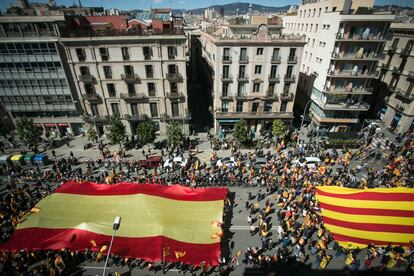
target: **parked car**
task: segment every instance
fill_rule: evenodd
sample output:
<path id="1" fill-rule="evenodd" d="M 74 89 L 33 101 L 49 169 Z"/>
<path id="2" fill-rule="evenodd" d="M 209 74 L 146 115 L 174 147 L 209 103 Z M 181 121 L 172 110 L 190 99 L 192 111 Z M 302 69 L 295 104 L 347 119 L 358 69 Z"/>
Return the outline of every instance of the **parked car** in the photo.
<path id="1" fill-rule="evenodd" d="M 175 166 L 185 167 L 187 163 L 187 159 L 184 159 L 178 156 L 171 159 L 167 159 L 164 163 L 163 168 L 167 169 L 169 168 L 173 168 Z"/>
<path id="2" fill-rule="evenodd" d="M 237 162 L 235 161 L 234 157 L 227 157 L 219 159 L 216 163 L 217 166 L 220 167 L 224 165 L 228 167 L 235 167 L 237 166 Z"/>
<path id="3" fill-rule="evenodd" d="M 255 169 L 259 169 L 264 165 L 267 163 L 267 159 L 265 158 L 256 158 L 256 159 L 253 165 Z"/>
<path id="4" fill-rule="evenodd" d="M 162 157 L 160 156 L 152 156 L 144 160 L 140 160 L 139 163 L 141 167 L 148 169 L 150 169 L 158 167 L 163 161 Z"/>
<path id="5" fill-rule="evenodd" d="M 307 166 L 307 168 L 314 168 L 322 161 L 317 157 L 303 157 L 305 158 L 301 158 L 294 161 L 295 164 L 300 166 L 302 167 Z"/>

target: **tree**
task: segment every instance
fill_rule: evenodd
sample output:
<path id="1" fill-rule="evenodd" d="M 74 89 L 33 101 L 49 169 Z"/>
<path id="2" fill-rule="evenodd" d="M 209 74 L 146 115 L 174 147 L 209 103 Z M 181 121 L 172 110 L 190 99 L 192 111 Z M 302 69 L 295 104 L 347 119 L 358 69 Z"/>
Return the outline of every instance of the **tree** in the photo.
<path id="1" fill-rule="evenodd" d="M 122 142 L 124 141 L 126 134 L 126 129 L 119 116 L 120 115 L 115 114 L 115 115 L 110 116 L 108 122 L 108 128 L 107 126 L 108 132 L 108 137 L 111 143 L 114 144 L 119 144 L 121 148 L 122 146 Z"/>
<path id="2" fill-rule="evenodd" d="M 183 139 L 182 125 L 176 121 L 172 121 L 167 127 L 167 131 L 168 143 L 174 147 L 178 145 Z"/>
<path id="3" fill-rule="evenodd" d="M 279 119 L 277 119 L 273 121 L 272 126 L 272 133 L 273 137 L 282 138 L 284 138 L 286 135 L 286 125 Z"/>
<path id="4" fill-rule="evenodd" d="M 139 141 L 144 145 L 151 143 L 153 143 L 156 137 L 156 128 L 155 123 L 149 120 L 146 120 L 138 125 L 136 134 L 137 133 Z"/>
<path id="5" fill-rule="evenodd" d="M 16 132 L 20 140 L 27 144 L 31 143 L 32 144 L 36 145 L 37 143 L 40 139 L 39 139 L 42 134 L 43 130 L 39 127 L 35 126 L 33 123 L 33 119 L 30 119 L 26 117 L 20 117 L 16 119 Z"/>
<path id="6" fill-rule="evenodd" d="M 90 124 L 87 127 L 86 134 L 87 140 L 90 141 L 96 142 L 97 133 L 95 128 L 94 125 Z"/>
<path id="7" fill-rule="evenodd" d="M 247 122 L 243 119 L 241 119 L 234 125 L 233 134 L 234 137 L 239 143 L 244 144 L 248 141 L 248 136 L 249 132 L 248 131 L 248 127 Z"/>

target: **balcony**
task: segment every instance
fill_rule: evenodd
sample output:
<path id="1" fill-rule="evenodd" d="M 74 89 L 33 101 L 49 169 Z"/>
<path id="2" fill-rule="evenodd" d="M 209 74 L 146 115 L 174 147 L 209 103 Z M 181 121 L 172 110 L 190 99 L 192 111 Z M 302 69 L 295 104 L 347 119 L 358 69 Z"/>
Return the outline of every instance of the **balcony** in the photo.
<path id="1" fill-rule="evenodd" d="M 176 57 L 176 55 L 174 54 L 169 53 L 168 55 L 168 59 L 170 60 L 174 60 Z"/>
<path id="2" fill-rule="evenodd" d="M 177 93 L 167 93 L 167 98 L 172 99 L 170 100 L 174 99 L 178 100 L 179 99 L 185 99 L 185 95 L 184 94 L 180 92 L 175 92 Z"/>
<path id="3" fill-rule="evenodd" d="M 120 98 L 128 102 L 148 102 L 149 99 L 147 95 L 143 93 L 120 93 Z"/>
<path id="4" fill-rule="evenodd" d="M 387 54 L 391 56 L 394 54 L 395 54 L 395 53 L 397 49 L 397 47 L 393 45 L 392 45 L 388 47 Z"/>
<path id="5" fill-rule="evenodd" d="M 284 92 L 280 95 L 280 99 L 282 100 L 286 100 L 291 101 L 294 99 L 294 93 Z"/>
<path id="6" fill-rule="evenodd" d="M 95 83 L 95 79 L 94 76 L 93 76 L 89 74 L 84 74 L 86 75 L 80 75 L 78 76 L 79 80 L 85 83 Z"/>
<path id="7" fill-rule="evenodd" d="M 181 74 L 179 73 L 168 73 L 167 72 L 166 77 L 169 81 L 176 82 L 183 82 L 183 78 Z"/>
<path id="8" fill-rule="evenodd" d="M 216 112 L 216 119 L 236 119 L 240 118 L 249 119 L 293 119 L 293 113 L 291 112 Z"/>
<path id="9" fill-rule="evenodd" d="M 271 82 L 280 82 L 280 76 L 277 74 L 269 74 L 268 81 Z"/>
<path id="10" fill-rule="evenodd" d="M 284 79 L 285 82 L 295 82 L 296 77 L 294 76 L 296 75 L 289 75 L 285 74 Z"/>
<path id="11" fill-rule="evenodd" d="M 246 56 L 240 56 L 239 61 L 240 64 L 247 64 L 249 62 L 249 58 Z"/>
<path id="12" fill-rule="evenodd" d="M 274 92 L 273 90 L 269 90 L 269 88 L 266 92 L 265 98 L 269 100 L 278 101 L 278 97 Z"/>
<path id="13" fill-rule="evenodd" d="M 126 61 L 130 60 L 130 58 L 129 54 L 123 54 L 123 60 Z"/>
<path id="14" fill-rule="evenodd" d="M 394 66 L 392 70 L 392 74 L 398 76 L 402 73 L 402 70 L 398 67 Z"/>
<path id="15" fill-rule="evenodd" d="M 406 57 L 410 56 L 410 54 L 411 50 L 409 49 L 402 49 L 400 53 L 400 56 L 403 58 L 408 58 Z"/>
<path id="16" fill-rule="evenodd" d="M 221 80 L 222 78 L 222 82 L 232 82 L 233 80 L 232 81 L 232 76 L 230 75 L 222 75 Z"/>
<path id="17" fill-rule="evenodd" d="M 224 64 L 228 64 L 232 63 L 232 59 L 231 56 L 223 56 L 222 59 L 222 63 Z"/>
<path id="18" fill-rule="evenodd" d="M 238 75 L 238 78 L 237 78 L 239 82 L 248 82 L 249 80 L 248 76 L 244 74 L 242 75 Z"/>
<path id="19" fill-rule="evenodd" d="M 407 80 L 410 81 L 414 81 L 414 71 L 409 71 L 407 75 Z"/>
<path id="20" fill-rule="evenodd" d="M 222 94 L 220 97 L 220 99 L 225 100 L 233 100 L 233 97 L 229 94 Z"/>
<path id="21" fill-rule="evenodd" d="M 148 117 L 146 115 L 136 114 L 135 115 L 129 114 L 124 114 L 124 118 L 129 121 L 145 121 Z"/>
<path id="22" fill-rule="evenodd" d="M 332 59 L 335 60 L 357 60 L 372 61 L 376 61 L 380 59 L 381 57 L 381 56 L 375 53 L 372 53 L 368 55 L 360 55 L 356 53 L 346 53 L 340 52 L 339 54 L 333 53 L 332 55 Z"/>
<path id="23" fill-rule="evenodd" d="M 356 78 L 360 79 L 365 78 L 375 78 L 375 77 L 374 73 L 369 72 L 365 72 L 363 73 L 360 71 L 347 70 L 343 70 L 341 71 L 337 70 L 333 71 L 331 70 L 327 72 L 330 77 L 343 78 Z"/>
<path id="24" fill-rule="evenodd" d="M 108 120 L 109 118 L 109 116 L 107 115 L 93 115 L 85 114 L 87 115 L 83 116 L 83 120 L 86 122 L 92 123 L 95 122 L 104 122 Z"/>
<path id="25" fill-rule="evenodd" d="M 247 96 L 243 93 L 238 93 L 235 97 L 236 100 L 247 100 Z"/>
<path id="26" fill-rule="evenodd" d="M 280 63 L 281 62 L 281 58 L 278 54 L 277 56 L 272 56 L 271 61 L 271 63 Z"/>
<path id="27" fill-rule="evenodd" d="M 373 34 L 371 33 L 366 36 L 365 35 L 357 34 L 352 35 L 350 34 L 346 34 L 346 31 L 344 34 L 338 33 L 336 33 L 336 40 L 338 41 L 342 41 L 346 42 L 347 41 L 351 41 L 355 42 L 355 41 L 374 42 L 384 42 L 386 41 L 386 37 L 381 35 L 381 33 Z"/>
<path id="28" fill-rule="evenodd" d="M 414 98 L 414 94 L 412 93 L 408 93 L 400 89 L 390 88 L 389 90 L 397 96 L 395 97 L 405 102 L 411 102 Z"/>
<path id="29" fill-rule="evenodd" d="M 297 63 L 297 56 L 289 56 L 287 62 L 288 63 Z"/>
<path id="30" fill-rule="evenodd" d="M 144 60 L 151 60 L 152 56 L 151 54 L 144 54 Z"/>
<path id="31" fill-rule="evenodd" d="M 337 87 L 333 88 L 329 88 L 323 91 L 323 92 L 328 94 L 331 95 L 339 95 L 343 94 L 358 95 L 371 95 L 373 92 L 373 88 L 371 87 L 367 88 L 361 87 L 357 87 L 349 89 L 345 87 Z"/>
<path id="32" fill-rule="evenodd" d="M 321 108 L 325 110 L 338 111 L 368 111 L 370 106 L 369 104 L 365 102 L 351 103 L 344 102 L 332 103 L 323 103 L 318 99 L 314 99 L 314 102 L 318 104 Z"/>
<path id="33" fill-rule="evenodd" d="M 99 95 L 95 93 L 88 93 L 86 94 L 81 94 L 82 98 L 85 100 L 92 102 L 96 102 L 101 101 L 101 99 L 100 95 Z"/>
<path id="34" fill-rule="evenodd" d="M 358 123 L 358 118 L 345 118 L 327 117 L 320 117 L 318 114 L 311 110 L 312 116 L 320 123 L 338 123 L 342 124 L 349 123 Z"/>
<path id="35" fill-rule="evenodd" d="M 129 74 L 123 74 L 121 75 L 121 79 L 125 81 L 127 83 L 141 83 L 141 80 L 139 76 L 138 75 L 138 74 L 131 73 Z"/>

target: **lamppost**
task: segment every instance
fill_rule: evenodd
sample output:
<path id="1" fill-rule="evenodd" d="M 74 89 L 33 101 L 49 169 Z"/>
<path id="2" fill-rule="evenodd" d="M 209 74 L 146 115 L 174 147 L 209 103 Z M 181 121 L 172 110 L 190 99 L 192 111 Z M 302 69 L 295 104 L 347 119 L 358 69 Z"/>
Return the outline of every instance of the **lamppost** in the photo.
<path id="1" fill-rule="evenodd" d="M 302 128 L 303 126 L 306 113 L 306 109 L 307 110 L 309 105 L 311 105 L 309 104 L 313 102 L 312 101 L 311 99 L 306 103 L 302 117 L 301 123 L 299 131 L 299 135 L 300 137 L 301 131 L 302 133 Z M 299 137 L 298 138 L 296 143 L 296 147 L 298 147 L 299 143 Z"/>
<path id="2" fill-rule="evenodd" d="M 185 135 L 185 113 L 183 109 L 183 114 L 182 119 L 183 117 L 182 122 L 183 132 Z M 176 100 L 178 101 L 178 103 L 184 102 L 185 101 L 181 101 L 181 99 Z"/>
<path id="3" fill-rule="evenodd" d="M 106 270 L 110 254 L 114 238 L 116 231 L 119 229 L 121 221 L 121 217 L 120 216 L 116 216 L 118 217 L 115 217 L 113 225 L 113 233 L 110 244 L 106 258 L 103 272 L 103 276 L 105 276 L 106 272 Z"/>
<path id="4" fill-rule="evenodd" d="M 103 147 L 102 146 L 100 138 L 100 134 L 97 127 L 96 122 L 96 120 L 97 116 L 95 115 L 94 114 L 93 119 L 94 127 L 97 135 L 98 145 L 99 143 L 99 148 Z"/>

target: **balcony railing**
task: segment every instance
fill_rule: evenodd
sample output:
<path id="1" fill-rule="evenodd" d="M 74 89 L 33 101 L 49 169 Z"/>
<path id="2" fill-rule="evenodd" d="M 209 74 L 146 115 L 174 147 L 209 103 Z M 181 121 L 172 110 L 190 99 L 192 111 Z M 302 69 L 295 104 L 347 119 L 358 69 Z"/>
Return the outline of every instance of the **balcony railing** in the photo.
<path id="1" fill-rule="evenodd" d="M 130 58 L 129 54 L 123 54 L 123 60 L 126 61 L 130 60 Z"/>
<path id="2" fill-rule="evenodd" d="M 290 63 L 297 63 L 297 56 L 289 56 L 287 62 Z"/>
<path id="3" fill-rule="evenodd" d="M 278 101 L 278 97 L 274 92 L 274 90 L 269 90 L 269 88 L 266 92 L 266 96 L 264 96 L 268 99 L 269 99 L 273 100 Z"/>
<path id="4" fill-rule="evenodd" d="M 222 78 L 221 78 L 223 82 L 232 82 L 232 76 L 230 75 L 222 75 Z"/>
<path id="5" fill-rule="evenodd" d="M 223 100 L 232 100 L 233 98 L 231 94 L 227 93 L 228 94 L 223 94 L 219 97 Z"/>
<path id="6" fill-rule="evenodd" d="M 249 61 L 249 60 L 248 56 L 240 56 L 239 61 L 239 63 L 243 64 L 244 63 L 248 63 Z"/>
<path id="7" fill-rule="evenodd" d="M 95 80 L 94 76 L 93 76 L 89 74 L 84 74 L 86 75 L 80 75 L 78 76 L 80 81 L 82 81 L 86 83 L 94 83 L 95 81 Z"/>
<path id="8" fill-rule="evenodd" d="M 407 75 L 407 79 L 411 81 L 414 81 L 414 71 L 409 71 Z"/>
<path id="9" fill-rule="evenodd" d="M 269 82 L 278 82 L 280 81 L 280 77 L 279 74 L 269 74 Z"/>
<path id="10" fill-rule="evenodd" d="M 238 75 L 238 81 L 243 82 L 248 82 L 249 79 L 247 75 Z"/>
<path id="11" fill-rule="evenodd" d="M 294 93 L 284 92 L 280 95 L 280 99 L 283 100 L 289 100 L 289 101 L 293 100 L 294 96 Z"/>
<path id="12" fill-rule="evenodd" d="M 222 59 L 222 63 L 232 63 L 232 59 L 231 56 L 223 56 Z"/>
<path id="13" fill-rule="evenodd" d="M 358 59 L 371 60 L 377 60 L 381 58 L 381 55 L 380 55 L 376 53 L 372 53 L 368 55 L 364 54 L 361 55 L 357 53 L 347 53 L 341 52 L 338 54 L 334 53 L 332 53 L 332 58 L 335 59 L 341 60 L 342 59 L 347 60 L 351 60 L 355 59 L 360 60 Z"/>
<path id="14" fill-rule="evenodd" d="M 385 37 L 380 34 L 382 33 L 377 33 L 375 34 L 371 33 L 365 36 L 366 35 L 358 34 L 353 34 L 353 35 L 345 33 L 336 33 L 336 39 L 339 40 L 351 40 L 355 41 L 357 40 L 370 41 L 368 40 L 375 41 L 384 40 L 385 42 L 386 38 Z"/>
<path id="15" fill-rule="evenodd" d="M 365 102 L 355 103 L 337 102 L 339 103 L 329 103 L 321 104 L 321 107 L 326 110 L 333 110 L 352 111 L 368 111 L 370 106 L 369 104 Z"/>
<path id="16" fill-rule="evenodd" d="M 131 114 L 124 114 L 124 118 L 129 121 L 145 121 L 148 117 L 146 115 L 136 114 L 135 115 Z"/>
<path id="17" fill-rule="evenodd" d="M 403 57 L 408 57 L 410 54 L 411 50 L 409 49 L 402 49 L 400 53 L 400 56 Z"/>
<path id="18" fill-rule="evenodd" d="M 100 95 L 99 95 L 95 93 L 88 93 L 86 94 L 81 94 L 82 98 L 88 101 L 100 101 L 101 99 Z"/>
<path id="19" fill-rule="evenodd" d="M 340 77 L 359 78 L 375 78 L 375 77 L 374 73 L 368 72 L 357 71 L 349 70 L 341 70 L 343 71 L 335 70 L 329 70 L 328 73 L 329 76 L 334 77 Z"/>
<path id="20" fill-rule="evenodd" d="M 146 102 L 148 101 L 148 97 L 146 94 L 142 93 L 120 93 L 120 98 L 126 100 L 124 101 L 135 102 Z"/>
<path id="21" fill-rule="evenodd" d="M 402 100 L 407 102 L 411 102 L 414 98 L 414 94 L 412 93 L 408 93 L 400 89 L 390 88 L 390 92 L 395 93 L 396 97 Z"/>
<path id="22" fill-rule="evenodd" d="M 137 28 L 131 28 L 127 30 L 110 29 L 92 30 L 93 29 L 87 30 L 84 29 L 80 30 L 69 30 L 65 28 L 60 29 L 60 33 L 62 37 L 96 37 L 119 36 L 135 36 L 140 35 L 140 36 L 163 35 L 185 35 L 183 28 L 164 29 L 160 30 L 161 29 L 156 29 L 144 30 Z"/>
<path id="23" fill-rule="evenodd" d="M 180 82 L 184 81 L 183 80 L 183 78 L 181 74 L 179 73 L 168 73 L 167 72 L 166 77 L 169 81 Z"/>
<path id="24" fill-rule="evenodd" d="M 216 117 L 219 118 L 240 118 L 255 119 L 264 118 L 264 119 L 268 118 L 293 119 L 293 113 L 291 112 L 274 112 L 262 111 L 259 111 L 255 112 L 216 112 Z"/>
<path id="25" fill-rule="evenodd" d="M 172 99 L 181 99 L 185 98 L 185 95 L 183 93 L 179 92 L 175 93 L 167 93 L 167 98 Z"/>
<path id="26" fill-rule="evenodd" d="M 392 55 L 395 54 L 395 53 L 397 49 L 397 47 L 393 45 L 389 46 L 387 51 L 388 55 Z"/>
<path id="27" fill-rule="evenodd" d="M 132 74 L 123 74 L 121 75 L 121 79 L 128 83 L 140 83 L 141 81 L 140 77 L 136 74 L 130 73 Z"/>
<path id="28" fill-rule="evenodd" d="M 284 79 L 285 82 L 295 82 L 296 77 L 294 76 L 296 75 L 289 75 L 285 74 Z"/>
<path id="29" fill-rule="evenodd" d="M 350 88 L 344 87 L 336 87 L 334 88 L 330 87 L 332 88 L 327 88 L 324 92 L 328 93 L 329 94 L 354 94 L 369 95 L 373 93 L 373 88 L 371 87 L 366 88 L 362 87 L 354 87 Z"/>
<path id="30" fill-rule="evenodd" d="M 278 54 L 277 56 L 272 56 L 271 61 L 271 63 L 280 63 L 281 62 L 281 58 Z"/>
<path id="31" fill-rule="evenodd" d="M 169 52 L 168 57 L 168 59 L 173 60 L 177 57 L 176 56 L 175 54 L 170 54 Z"/>
<path id="32" fill-rule="evenodd" d="M 239 100 L 247 99 L 247 96 L 243 93 L 237 93 L 235 97 L 238 101 Z"/>

